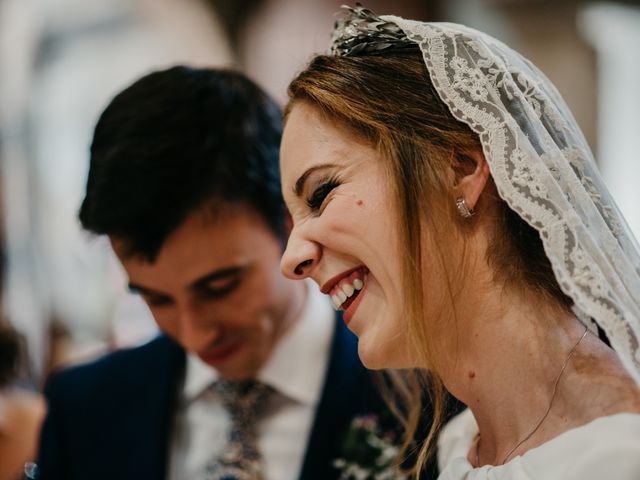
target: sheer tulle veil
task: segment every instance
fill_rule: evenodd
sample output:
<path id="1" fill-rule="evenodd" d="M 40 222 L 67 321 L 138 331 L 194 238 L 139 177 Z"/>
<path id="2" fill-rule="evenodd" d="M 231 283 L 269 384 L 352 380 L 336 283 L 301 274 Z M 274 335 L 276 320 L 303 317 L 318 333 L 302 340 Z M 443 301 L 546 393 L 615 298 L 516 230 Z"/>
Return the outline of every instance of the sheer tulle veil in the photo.
<path id="1" fill-rule="evenodd" d="M 385 50 L 415 44 L 419 46 L 432 84 L 455 118 L 465 123 L 478 134 L 499 194 L 515 212 L 539 232 L 561 289 L 574 301 L 574 314 L 592 330 L 602 329 L 630 374 L 640 385 L 640 251 L 634 237 L 602 181 L 592 154 L 575 120 L 556 89 L 540 70 L 512 49 L 488 35 L 458 24 L 417 22 L 394 16 L 377 16 L 360 6 L 348 9 L 348 14 L 337 22 L 329 54 L 334 55 L 356 55 L 367 51 L 383 55 Z"/>

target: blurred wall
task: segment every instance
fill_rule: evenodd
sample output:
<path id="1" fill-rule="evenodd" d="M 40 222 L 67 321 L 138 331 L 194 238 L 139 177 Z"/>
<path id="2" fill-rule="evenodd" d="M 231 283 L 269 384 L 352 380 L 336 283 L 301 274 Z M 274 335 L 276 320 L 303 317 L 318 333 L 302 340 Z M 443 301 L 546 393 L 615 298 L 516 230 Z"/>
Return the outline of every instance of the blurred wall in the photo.
<path id="1" fill-rule="evenodd" d="M 605 3 L 600 2 L 589 5 L 581 11 L 578 19 L 583 35 L 593 46 L 597 54 L 597 144 L 597 155 L 604 178 L 615 197 L 636 236 L 640 236 L 640 219 L 638 179 L 640 174 L 640 73 L 640 6 Z"/>
<path id="2" fill-rule="evenodd" d="M 100 112 L 115 93 L 146 72 L 178 62 L 202 65 L 228 65 L 232 63 L 229 45 L 213 12 L 197 0 L 101 0 L 93 3 L 80 0 L 3 0 L 0 4 L 0 69 L 3 73 L 0 94 L 0 119 L 6 264 L 4 313 L 28 338 L 36 376 L 47 364 L 50 329 L 54 321 L 57 332 L 69 332 L 75 351 L 69 353 L 80 358 L 102 350 L 110 344 L 131 343 L 149 335 L 154 328 L 144 308 L 123 291 L 124 280 L 104 239 L 93 239 L 80 231 L 76 215 L 82 198 L 88 162 L 88 149 L 93 127 Z"/>
<path id="3" fill-rule="evenodd" d="M 126 292 L 124 277 L 106 241 L 81 233 L 76 216 L 83 193 L 92 130 L 99 113 L 115 93 L 149 70 L 177 63 L 241 68 L 284 104 L 287 83 L 315 53 L 325 51 L 335 14 L 344 0 L 0 0 L 0 167 L 6 264 L 3 312 L 28 337 L 36 379 L 54 362 L 77 361 L 107 350 L 143 341 L 156 331 L 143 302 Z M 364 4 L 379 14 L 391 13 L 415 19 L 456 21 L 484 30 L 511 45 L 537 64 L 554 82 L 567 101 L 601 163 L 614 194 L 639 233 L 638 190 L 633 183 L 639 147 L 640 101 L 636 85 L 640 67 L 638 6 L 604 2 L 593 4 L 572 0 L 372 0 Z M 67 339 L 52 351 L 51 338 Z"/>

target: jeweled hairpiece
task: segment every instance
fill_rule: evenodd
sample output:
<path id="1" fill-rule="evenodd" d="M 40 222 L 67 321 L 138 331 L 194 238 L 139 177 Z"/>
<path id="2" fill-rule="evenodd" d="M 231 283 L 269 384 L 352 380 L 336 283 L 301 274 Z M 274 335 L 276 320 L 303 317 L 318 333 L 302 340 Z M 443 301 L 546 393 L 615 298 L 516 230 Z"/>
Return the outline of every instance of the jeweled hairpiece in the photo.
<path id="1" fill-rule="evenodd" d="M 342 6 L 347 12 L 343 18 L 338 19 L 335 23 L 328 54 L 335 56 L 346 56 L 379 53 L 390 48 L 406 47 L 415 48 L 415 43 L 410 41 L 400 27 L 375 15 L 372 11 L 363 7 L 360 3 L 356 3 L 356 7 Z"/>

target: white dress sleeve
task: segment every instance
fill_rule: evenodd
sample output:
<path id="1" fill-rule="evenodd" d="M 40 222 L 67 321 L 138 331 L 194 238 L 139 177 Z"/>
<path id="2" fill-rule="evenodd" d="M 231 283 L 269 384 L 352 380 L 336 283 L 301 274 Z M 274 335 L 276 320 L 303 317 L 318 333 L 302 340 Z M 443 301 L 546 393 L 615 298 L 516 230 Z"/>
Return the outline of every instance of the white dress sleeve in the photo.
<path id="1" fill-rule="evenodd" d="M 466 457 L 477 431 L 477 425 L 470 411 L 465 411 L 444 428 L 438 443 L 439 450 L 438 457 L 441 474 L 438 480 L 640 480 L 640 415 L 627 413 L 598 418 L 583 426 L 567 431 L 542 445 L 514 458 L 502 466 L 484 466 L 480 468 L 473 468 Z"/>

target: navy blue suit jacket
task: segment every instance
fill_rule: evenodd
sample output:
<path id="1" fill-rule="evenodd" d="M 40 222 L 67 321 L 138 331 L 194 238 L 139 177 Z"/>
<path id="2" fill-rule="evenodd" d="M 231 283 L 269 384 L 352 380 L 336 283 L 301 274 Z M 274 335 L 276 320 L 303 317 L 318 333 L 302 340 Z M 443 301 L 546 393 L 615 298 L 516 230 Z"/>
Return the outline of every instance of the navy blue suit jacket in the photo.
<path id="1" fill-rule="evenodd" d="M 53 375 L 44 391 L 50 406 L 41 436 L 39 462 L 42 480 L 162 480 L 166 478 L 172 425 L 185 365 L 185 351 L 166 336 L 161 336 L 146 345 L 113 353 L 93 363 L 63 371 Z M 332 466 L 333 460 L 340 457 L 340 440 L 353 417 L 378 412 L 383 408 L 368 371 L 361 364 L 357 354 L 357 340 L 346 328 L 341 319 L 337 318 L 325 384 L 307 447 L 300 478 L 304 480 L 329 480 L 338 478 L 338 473 Z"/>

